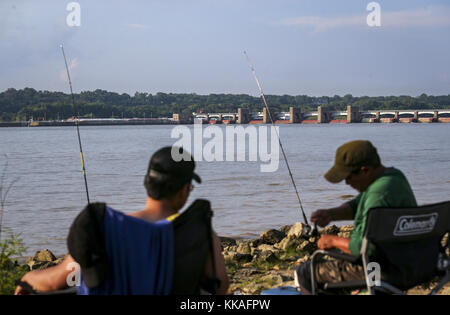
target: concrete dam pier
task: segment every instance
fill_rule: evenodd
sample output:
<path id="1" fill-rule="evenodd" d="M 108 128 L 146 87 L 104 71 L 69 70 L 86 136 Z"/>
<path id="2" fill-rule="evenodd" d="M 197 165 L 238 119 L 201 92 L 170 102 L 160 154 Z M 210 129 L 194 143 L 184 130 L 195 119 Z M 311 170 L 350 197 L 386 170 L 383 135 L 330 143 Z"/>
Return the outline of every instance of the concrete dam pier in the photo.
<path id="1" fill-rule="evenodd" d="M 237 113 L 193 113 L 192 116 L 188 115 L 174 114 L 172 120 L 182 123 L 190 123 L 197 122 L 211 124 L 235 124 L 271 123 L 270 115 L 275 123 L 319 123 L 388 123 L 450 123 L 450 109 L 420 110 L 372 110 L 360 111 L 358 107 L 348 106 L 346 111 L 332 111 L 323 106 L 318 106 L 317 111 L 303 112 L 298 108 L 290 107 L 289 112 L 269 113 L 265 107 L 262 112 L 254 113 L 250 113 L 247 109 L 239 108 Z"/>

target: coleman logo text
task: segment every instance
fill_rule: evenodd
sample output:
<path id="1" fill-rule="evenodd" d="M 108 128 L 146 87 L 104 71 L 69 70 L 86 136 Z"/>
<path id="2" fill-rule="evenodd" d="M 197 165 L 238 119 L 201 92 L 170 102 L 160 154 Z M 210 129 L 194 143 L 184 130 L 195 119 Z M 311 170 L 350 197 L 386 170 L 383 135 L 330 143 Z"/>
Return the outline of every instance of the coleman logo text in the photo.
<path id="1" fill-rule="evenodd" d="M 423 234 L 431 232 L 434 228 L 437 220 L 438 214 L 433 212 L 432 214 L 411 216 L 403 216 L 398 219 L 394 231 L 394 236 L 398 236 L 413 235 Z"/>

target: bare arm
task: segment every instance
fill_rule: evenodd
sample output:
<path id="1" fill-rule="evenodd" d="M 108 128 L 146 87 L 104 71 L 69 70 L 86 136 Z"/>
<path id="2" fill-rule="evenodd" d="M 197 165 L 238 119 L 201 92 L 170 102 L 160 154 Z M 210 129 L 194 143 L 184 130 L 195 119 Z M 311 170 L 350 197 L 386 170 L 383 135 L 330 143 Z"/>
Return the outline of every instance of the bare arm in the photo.
<path id="1" fill-rule="evenodd" d="M 316 211 L 312 213 L 311 218 L 311 222 L 315 223 L 321 227 L 328 225 L 331 221 L 353 220 L 353 211 L 349 203 L 345 203 L 338 207 L 327 209 L 321 209 Z"/>
<path id="2" fill-rule="evenodd" d="M 62 289 L 68 288 L 67 279 L 69 275 L 73 270 L 69 264 L 74 263 L 74 259 L 68 254 L 63 261 L 63 262 L 58 265 L 46 269 L 38 270 L 34 270 L 27 273 L 22 277 L 21 281 L 26 282 L 35 290 L 44 292 L 47 291 L 54 291 Z M 17 286 L 15 293 L 16 295 L 27 294 L 26 290 L 20 286 Z"/>

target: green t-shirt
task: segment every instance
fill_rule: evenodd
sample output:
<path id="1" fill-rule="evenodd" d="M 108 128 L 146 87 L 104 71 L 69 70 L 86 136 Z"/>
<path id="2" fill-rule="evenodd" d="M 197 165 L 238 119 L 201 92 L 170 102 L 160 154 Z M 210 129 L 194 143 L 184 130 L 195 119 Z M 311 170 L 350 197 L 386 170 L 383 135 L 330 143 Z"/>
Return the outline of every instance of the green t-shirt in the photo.
<path id="1" fill-rule="evenodd" d="M 400 170 L 393 168 L 387 168 L 383 174 L 378 178 L 363 192 L 349 202 L 354 214 L 354 229 L 351 236 L 351 240 L 349 244 L 349 250 L 354 255 L 359 255 L 364 235 L 367 215 L 369 209 L 379 207 L 416 207 L 417 203 L 412 190 L 405 176 Z M 377 255 L 375 249 L 372 245 L 368 250 L 369 256 Z"/>

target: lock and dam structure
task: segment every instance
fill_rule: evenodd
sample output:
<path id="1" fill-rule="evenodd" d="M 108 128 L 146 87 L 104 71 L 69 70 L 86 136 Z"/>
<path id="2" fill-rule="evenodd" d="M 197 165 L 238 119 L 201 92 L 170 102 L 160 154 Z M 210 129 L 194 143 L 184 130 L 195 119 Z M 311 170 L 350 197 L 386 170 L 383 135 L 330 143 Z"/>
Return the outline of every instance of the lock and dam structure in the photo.
<path id="1" fill-rule="evenodd" d="M 290 107 L 289 112 L 269 113 L 265 107 L 262 112 L 255 113 L 251 113 L 246 109 L 241 108 L 235 113 L 195 113 L 191 116 L 187 115 L 173 114 L 173 120 L 182 123 L 190 123 L 197 122 L 213 124 L 218 124 L 222 123 L 227 124 L 231 123 L 242 124 L 271 123 L 272 119 L 276 123 L 316 123 L 320 124 L 327 123 L 450 123 L 450 109 L 398 110 L 366 110 L 360 111 L 358 107 L 348 106 L 346 111 L 332 111 L 325 107 L 319 106 L 316 111 L 302 112 L 299 108 Z"/>
<path id="2" fill-rule="evenodd" d="M 267 124 L 273 122 L 279 124 L 315 124 L 336 123 L 340 124 L 351 123 L 450 123 L 450 109 L 394 110 L 361 110 L 357 107 L 351 106 L 347 106 L 347 110 L 341 111 L 333 111 L 326 107 L 318 106 L 316 111 L 307 111 L 303 112 L 298 108 L 290 107 L 288 112 L 277 112 L 269 113 L 266 108 L 259 112 L 253 113 L 244 108 L 239 108 L 237 112 L 233 113 L 200 113 L 184 114 L 174 113 L 172 117 L 164 118 L 82 118 L 78 119 L 78 124 L 91 126 L 110 125 L 170 125 L 199 123 L 206 124 Z M 73 117 L 65 120 L 33 120 L 17 122 L 0 122 L 0 127 L 36 127 L 59 126 L 75 126 L 75 121 Z"/>

